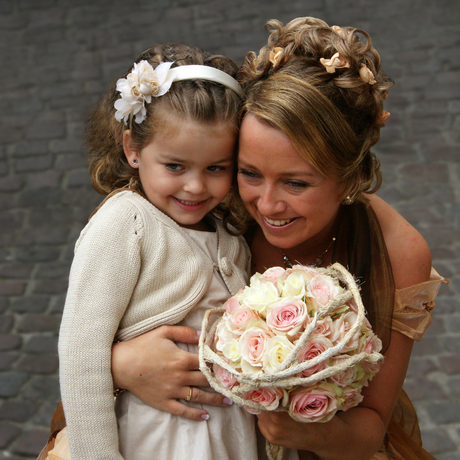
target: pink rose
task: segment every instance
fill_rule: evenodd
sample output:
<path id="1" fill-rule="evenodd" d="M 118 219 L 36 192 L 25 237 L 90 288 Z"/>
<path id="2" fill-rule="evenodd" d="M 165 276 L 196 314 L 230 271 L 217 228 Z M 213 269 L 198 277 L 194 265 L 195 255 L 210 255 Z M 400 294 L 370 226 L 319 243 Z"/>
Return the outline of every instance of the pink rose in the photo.
<path id="1" fill-rule="evenodd" d="M 345 411 L 349 409 L 358 405 L 363 399 L 361 392 L 361 385 L 356 385 L 352 386 L 348 386 L 344 388 L 342 396 L 343 400 L 341 410 Z"/>
<path id="2" fill-rule="evenodd" d="M 260 319 L 258 315 L 255 311 L 244 305 L 235 308 L 229 313 L 227 321 L 227 328 L 234 334 L 238 335 L 242 335 L 248 325 L 251 321 L 255 321 Z"/>
<path id="3" fill-rule="evenodd" d="M 264 280 L 265 281 L 269 281 L 275 284 L 278 279 L 285 274 L 285 269 L 281 267 L 273 267 L 266 270 L 259 279 L 260 281 Z"/>
<path id="4" fill-rule="evenodd" d="M 360 344 L 359 351 L 363 351 L 369 354 L 373 353 L 374 352 L 380 352 L 382 348 L 382 343 L 380 339 L 372 332 L 371 332 L 366 335 L 360 340 Z"/>
<path id="5" fill-rule="evenodd" d="M 278 335 L 283 335 L 293 336 L 300 330 L 308 316 L 307 306 L 304 302 L 298 299 L 289 297 L 285 297 L 278 301 L 271 304 L 268 308 L 266 321 L 268 326 Z"/>
<path id="6" fill-rule="evenodd" d="M 357 378 L 358 374 L 358 369 L 356 365 L 352 365 L 341 372 L 328 378 L 330 382 L 337 385 L 341 387 L 345 387 L 355 382 Z M 331 366 L 336 365 L 343 361 L 350 359 L 350 356 L 346 355 L 339 355 L 332 358 L 332 362 Z"/>
<path id="7" fill-rule="evenodd" d="M 254 367 L 262 367 L 262 362 L 265 354 L 267 341 L 272 335 L 269 331 L 262 327 L 256 327 L 256 326 L 248 329 L 242 334 L 239 340 L 242 360 Z"/>
<path id="8" fill-rule="evenodd" d="M 341 403 L 341 397 L 342 391 L 334 385 L 325 382 L 321 382 L 310 388 L 300 387 L 290 393 L 290 403 L 289 414 L 295 420 L 301 422 L 326 422 L 330 420 L 338 410 Z"/>
<path id="9" fill-rule="evenodd" d="M 223 308 L 230 314 L 237 308 L 241 305 L 240 304 L 236 297 L 234 296 L 230 298 L 224 303 Z"/>
<path id="10" fill-rule="evenodd" d="M 341 315 L 338 319 L 334 321 L 335 333 L 332 339 L 333 343 L 337 343 L 342 340 L 344 336 L 348 333 L 356 321 L 358 316 L 353 312 L 349 312 Z M 359 329 L 353 336 L 346 344 L 342 350 L 343 354 L 357 349 L 359 344 L 360 334 Z"/>
<path id="11" fill-rule="evenodd" d="M 222 351 L 226 344 L 231 340 L 235 338 L 231 331 L 228 330 L 227 325 L 227 317 L 225 313 L 223 317 L 218 324 L 216 329 L 215 340 L 215 346 L 217 351 Z"/>
<path id="12" fill-rule="evenodd" d="M 326 337 L 330 339 L 333 337 L 335 331 L 333 321 L 331 317 L 327 316 L 323 319 L 321 319 L 317 321 L 316 326 L 314 330 L 314 334 L 319 335 Z"/>
<path id="13" fill-rule="evenodd" d="M 287 270 L 287 273 L 297 272 L 301 273 L 305 281 L 309 282 L 314 277 L 318 275 L 319 273 L 317 270 L 312 267 L 299 265 L 294 265 L 292 268 Z"/>
<path id="14" fill-rule="evenodd" d="M 263 406 L 270 411 L 275 410 L 279 405 L 280 401 L 283 397 L 284 393 L 282 389 L 269 387 L 270 388 L 260 388 L 256 390 L 250 391 L 244 394 L 244 399 L 250 400 Z M 260 413 L 260 411 L 249 408 L 246 409 L 251 413 L 256 414 Z"/>
<path id="15" fill-rule="evenodd" d="M 301 363 L 312 360 L 333 346 L 332 342 L 328 338 L 321 336 L 312 335 L 306 343 L 301 349 L 298 354 L 298 362 Z M 302 377 L 308 377 L 326 368 L 329 360 L 325 360 L 313 366 L 302 371 L 299 375 Z"/>
<path id="16" fill-rule="evenodd" d="M 370 354 L 374 352 L 379 353 L 382 348 L 382 342 L 373 332 L 369 332 L 362 337 L 361 337 L 358 351 L 363 352 Z M 364 372 L 370 379 L 369 374 L 374 375 L 378 372 L 381 366 L 381 360 L 374 363 L 363 361 L 361 361 L 360 364 Z"/>
<path id="17" fill-rule="evenodd" d="M 216 378 L 224 388 L 231 388 L 235 385 L 239 382 L 226 370 L 214 363 L 213 367 L 214 373 Z"/>
<path id="18" fill-rule="evenodd" d="M 308 292 L 309 296 L 316 300 L 321 306 L 326 306 L 330 300 L 340 294 L 342 293 L 342 289 L 339 285 L 336 280 L 331 277 L 327 275 L 320 274 L 312 278 L 309 284 L 308 288 Z"/>

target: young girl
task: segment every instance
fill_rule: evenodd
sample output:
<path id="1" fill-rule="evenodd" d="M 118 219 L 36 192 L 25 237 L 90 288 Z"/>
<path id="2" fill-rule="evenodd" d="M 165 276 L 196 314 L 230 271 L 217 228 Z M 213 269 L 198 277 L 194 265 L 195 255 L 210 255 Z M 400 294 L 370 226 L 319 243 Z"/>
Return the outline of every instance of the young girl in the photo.
<path id="1" fill-rule="evenodd" d="M 91 115 L 86 132 L 89 149 L 89 165 L 93 186 L 99 193 L 110 194 L 82 232 L 76 244 L 59 341 L 61 394 L 67 423 L 71 456 L 73 460 L 123 459 L 252 459 L 257 457 L 254 418 L 239 407 L 209 407 L 209 422 L 198 423 L 149 407 L 129 392 L 120 393 L 115 404 L 111 371 L 111 350 L 113 342 L 128 340 L 164 324 L 180 324 L 199 329 L 205 309 L 219 305 L 246 284 L 249 267 L 249 251 L 243 240 L 226 233 L 220 221 L 212 213 L 228 194 L 232 185 L 238 114 L 241 100 L 240 88 L 233 76 L 237 69 L 232 61 L 221 56 L 212 56 L 193 47 L 169 44 L 155 46 L 140 55 L 132 69 L 114 84 Z M 192 387 L 182 398 L 190 402 Z"/>

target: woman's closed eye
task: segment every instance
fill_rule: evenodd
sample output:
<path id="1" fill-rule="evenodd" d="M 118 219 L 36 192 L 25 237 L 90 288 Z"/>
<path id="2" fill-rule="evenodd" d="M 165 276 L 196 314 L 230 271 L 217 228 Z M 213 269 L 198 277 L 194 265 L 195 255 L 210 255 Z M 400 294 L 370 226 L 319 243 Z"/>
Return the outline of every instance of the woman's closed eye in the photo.
<path id="1" fill-rule="evenodd" d="M 237 172 L 240 174 L 249 179 L 254 179 L 259 177 L 258 174 L 253 171 L 245 169 L 241 169 Z"/>
<path id="2" fill-rule="evenodd" d="M 307 183 L 302 181 L 297 181 L 289 180 L 291 181 L 287 181 L 286 184 L 293 189 L 297 189 L 296 190 L 307 188 L 310 184 Z"/>

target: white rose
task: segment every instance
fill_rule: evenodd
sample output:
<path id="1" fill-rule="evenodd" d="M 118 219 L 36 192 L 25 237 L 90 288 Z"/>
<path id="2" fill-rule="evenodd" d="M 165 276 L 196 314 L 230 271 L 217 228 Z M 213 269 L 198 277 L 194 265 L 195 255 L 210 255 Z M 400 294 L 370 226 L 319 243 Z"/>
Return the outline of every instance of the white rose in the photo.
<path id="1" fill-rule="evenodd" d="M 239 342 L 234 339 L 230 339 L 224 346 L 222 350 L 223 355 L 228 359 L 234 363 L 238 362 L 241 358 Z"/>
<path id="2" fill-rule="evenodd" d="M 298 271 L 290 274 L 285 281 L 282 291 L 282 297 L 295 297 L 299 299 L 305 296 L 305 280 L 303 274 Z"/>
<path id="3" fill-rule="evenodd" d="M 265 318 L 267 305 L 279 298 L 278 290 L 272 283 L 268 282 L 269 283 L 262 283 L 257 286 L 251 287 L 246 287 L 243 292 L 237 295 L 239 301 L 248 307 L 258 311 L 261 316 Z"/>
<path id="4" fill-rule="evenodd" d="M 263 367 L 265 371 L 270 372 L 274 372 L 279 365 L 286 360 L 288 356 L 294 348 L 294 345 L 284 336 L 276 336 L 267 340 L 266 349 L 263 361 Z"/>

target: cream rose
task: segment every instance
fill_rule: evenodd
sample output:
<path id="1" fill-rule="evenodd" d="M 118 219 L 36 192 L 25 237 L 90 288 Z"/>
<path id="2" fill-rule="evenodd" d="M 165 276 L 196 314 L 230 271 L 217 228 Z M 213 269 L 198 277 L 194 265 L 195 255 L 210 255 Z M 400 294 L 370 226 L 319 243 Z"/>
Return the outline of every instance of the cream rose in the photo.
<path id="1" fill-rule="evenodd" d="M 288 297 L 303 298 L 305 295 L 305 280 L 302 273 L 299 271 L 294 271 L 287 277 L 284 283 L 282 290 L 282 297 Z"/>
<path id="2" fill-rule="evenodd" d="M 265 317 L 266 308 L 268 304 L 278 299 L 279 298 L 279 294 L 277 289 L 272 283 L 268 282 L 269 283 L 261 283 L 257 286 L 245 288 L 243 292 L 237 295 L 238 300 L 243 304 L 259 312 L 261 316 Z"/>
<path id="3" fill-rule="evenodd" d="M 225 357 L 226 358 L 233 363 L 235 363 L 239 362 L 241 357 L 240 350 L 240 346 L 238 341 L 234 339 L 230 339 L 223 347 L 222 352 Z"/>
<path id="4" fill-rule="evenodd" d="M 284 362 L 287 357 L 291 352 L 293 350 L 294 346 L 286 337 L 282 336 L 276 336 L 268 339 L 266 347 L 265 355 L 263 361 L 263 365 L 264 371 L 269 372 L 274 372 L 279 365 Z"/>

